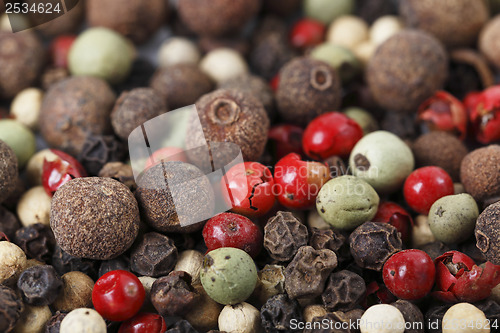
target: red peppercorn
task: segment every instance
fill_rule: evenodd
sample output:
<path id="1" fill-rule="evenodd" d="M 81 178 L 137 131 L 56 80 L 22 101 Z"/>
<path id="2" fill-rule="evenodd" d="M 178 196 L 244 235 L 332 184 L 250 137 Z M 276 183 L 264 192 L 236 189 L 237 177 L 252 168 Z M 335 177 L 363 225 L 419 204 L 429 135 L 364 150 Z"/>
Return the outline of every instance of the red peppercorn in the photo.
<path id="1" fill-rule="evenodd" d="M 232 247 L 241 249 L 248 253 L 253 258 L 257 256 L 262 248 L 263 236 L 261 231 L 251 220 L 244 216 L 232 213 L 221 213 L 208 220 L 203 229 L 202 233 L 208 252 L 223 247 Z"/>
<path id="2" fill-rule="evenodd" d="M 292 153 L 284 157 L 276 164 L 274 176 L 275 186 L 274 192 L 277 196 L 279 202 L 284 206 L 291 209 L 307 209 L 313 206 L 320 189 L 330 178 L 329 170 L 326 164 L 317 162 L 313 162 L 303 161 L 298 154 Z"/>
<path id="3" fill-rule="evenodd" d="M 50 48 L 52 59 L 53 64 L 57 67 L 64 68 L 68 68 L 68 55 L 71 47 L 77 36 L 75 35 L 63 35 L 54 39 L 51 44 Z"/>
<path id="4" fill-rule="evenodd" d="M 486 144 L 500 140 L 500 85 L 485 89 L 479 96 L 475 95 L 469 96 L 468 104 L 470 105 L 470 115 L 469 113 L 470 120 L 473 125 L 473 130 L 477 141 L 481 143 Z"/>
<path id="5" fill-rule="evenodd" d="M 376 304 L 389 304 L 396 301 L 397 299 L 387 288 L 384 284 L 380 284 L 375 281 L 371 281 L 373 282 L 368 283 L 366 287 L 366 295 L 364 299 L 360 303 L 361 306 L 366 309 Z"/>
<path id="6" fill-rule="evenodd" d="M 303 153 L 302 148 L 302 139 L 304 130 L 298 126 L 292 125 L 285 124 L 281 125 L 277 125 L 273 127 L 269 130 L 268 137 L 268 143 L 270 146 L 273 154 L 278 160 L 291 153 L 296 153 L 300 155 Z"/>
<path id="7" fill-rule="evenodd" d="M 164 320 L 160 315 L 151 313 L 140 313 L 134 317 L 122 323 L 119 329 L 118 333 L 164 333 L 166 330 L 166 324 Z"/>
<path id="8" fill-rule="evenodd" d="M 278 73 L 270 80 L 269 84 L 273 92 L 276 92 L 278 88 L 279 84 L 280 76 L 279 78 L 279 73 Z"/>
<path id="9" fill-rule="evenodd" d="M 335 155 L 342 157 L 348 156 L 356 143 L 363 137 L 363 131 L 359 124 L 342 113 L 336 112 L 330 112 L 321 115 L 312 120 L 306 128 L 302 141 L 304 152 L 310 157 L 317 160 L 323 160 Z"/>
<path id="10" fill-rule="evenodd" d="M 104 318 L 113 321 L 125 321 L 135 316 L 142 306 L 145 298 L 145 291 L 143 286 L 139 279 L 133 274 L 124 270 L 115 270 L 107 273 L 97 280 L 92 291 L 92 300 L 95 310 Z"/>
<path id="11" fill-rule="evenodd" d="M 188 162 L 186 155 L 183 149 L 176 147 L 165 147 L 155 151 L 146 162 L 145 169 L 160 163 L 161 162 L 175 161 Z"/>
<path id="12" fill-rule="evenodd" d="M 435 278 L 435 267 L 433 262 L 429 255 L 423 251 L 415 249 L 401 251 L 391 256 L 384 265 L 383 270 L 383 279 L 386 286 L 392 294 L 399 298 L 407 300 L 414 300 L 419 299 L 427 295 L 431 290 L 434 284 Z"/>
<path id="13" fill-rule="evenodd" d="M 301 19 L 294 24 L 291 30 L 290 35 L 290 42 L 292 46 L 299 49 L 303 49 L 317 45 L 321 43 L 324 39 L 326 29 L 324 24 L 320 22 L 314 20 L 308 19 Z"/>
<path id="14" fill-rule="evenodd" d="M 444 91 L 439 91 L 421 104 L 418 110 L 418 120 L 425 123 L 431 130 L 436 130 L 449 132 L 458 136 L 461 140 L 465 139 L 467 132 L 467 122 L 468 122 L 466 109 L 463 103 L 452 95 Z"/>
<path id="15" fill-rule="evenodd" d="M 405 199 L 409 206 L 415 211 L 421 214 L 428 214 L 430 208 L 435 201 L 442 197 L 454 194 L 454 189 L 453 182 L 448 173 L 441 168 L 434 166 L 429 166 L 414 170 L 406 179 L 403 190 Z"/>
<path id="16" fill-rule="evenodd" d="M 245 162 L 232 167 L 221 180 L 221 188 L 225 200 L 232 208 L 233 212 L 249 217 L 259 217 L 267 213 L 273 206 L 275 202 L 275 197 L 273 193 L 274 180 L 271 172 L 267 167 L 260 163 L 256 162 Z"/>
<path id="17" fill-rule="evenodd" d="M 8 241 L 8 242 L 10 241 L 8 237 L 5 233 L 0 231 L 0 241 Z"/>
<path id="18" fill-rule="evenodd" d="M 405 243 L 409 241 L 411 233 L 411 229 L 413 225 L 413 221 L 410 214 L 402 207 L 396 203 L 390 202 L 383 202 L 379 204 L 377 212 L 375 216 L 372 220 L 374 222 L 383 222 L 388 223 L 394 226 L 401 234 L 401 238 Z"/>
<path id="19" fill-rule="evenodd" d="M 59 188 L 71 179 L 88 176 L 82 165 L 73 157 L 59 150 L 51 149 L 51 152 L 58 156 L 59 158 L 53 161 L 44 160 L 42 172 L 42 184 L 48 195 L 52 196 L 57 190 Z"/>

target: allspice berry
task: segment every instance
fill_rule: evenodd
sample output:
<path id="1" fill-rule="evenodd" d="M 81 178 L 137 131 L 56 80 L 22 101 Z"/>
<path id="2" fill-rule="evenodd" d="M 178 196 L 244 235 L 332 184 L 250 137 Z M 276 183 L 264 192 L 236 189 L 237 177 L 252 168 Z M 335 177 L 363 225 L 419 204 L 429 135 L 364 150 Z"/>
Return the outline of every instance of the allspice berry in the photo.
<path id="1" fill-rule="evenodd" d="M 500 174 L 498 171 L 498 165 L 500 165 L 500 145 L 490 145 L 488 146 L 477 149 L 471 152 L 464 157 L 461 164 L 460 177 L 461 183 L 464 185 L 466 192 L 472 195 L 477 202 L 484 202 L 490 199 L 500 197 Z"/>
<path id="2" fill-rule="evenodd" d="M 117 136 L 126 141 L 131 132 L 137 127 L 149 120 L 166 112 L 167 111 L 165 102 L 153 89 L 147 88 L 137 88 L 130 91 L 123 92 L 117 100 L 111 114 L 111 123 L 114 131 Z"/>
<path id="3" fill-rule="evenodd" d="M 18 161 L 14 151 L 7 145 L 4 141 L 0 140 L 0 203 L 7 199 L 14 191 L 17 183 L 18 175 Z"/>
<path id="4" fill-rule="evenodd" d="M 341 81 L 335 69 L 326 63 L 312 58 L 300 57 L 292 60 L 283 66 L 280 72 L 280 78 L 276 98 L 279 113 L 284 120 L 303 125 L 321 113 L 333 110 L 337 110 L 340 106 L 341 100 Z"/>
<path id="5" fill-rule="evenodd" d="M 226 35 L 242 29 L 246 24 L 258 11 L 260 7 L 260 0 L 237 1 L 231 0 L 214 0 L 209 2 L 201 0 L 184 0 L 178 2 L 178 12 L 183 22 L 194 32 L 200 35 L 209 36 L 217 36 Z"/>
<path id="6" fill-rule="evenodd" d="M 0 72 L 0 98 L 12 98 L 20 91 L 31 86 L 40 74 L 44 64 L 44 50 L 42 44 L 38 38 L 33 32 L 25 31 L 18 33 L 13 33 L 5 31 L 0 31 L 0 43 L 2 46 L 0 52 L 0 68 L 3 68 Z"/>
<path id="7" fill-rule="evenodd" d="M 71 311 L 83 307 L 92 307 L 92 292 L 94 285 L 94 281 L 87 275 L 79 271 L 72 271 L 65 274 L 61 277 L 63 282 L 63 289 L 53 304 L 54 309 L 61 311 Z"/>
<path id="8" fill-rule="evenodd" d="M 448 73 L 448 63 L 447 54 L 442 44 L 435 38 L 423 32 L 415 30 L 405 30 L 394 35 L 379 46 L 375 53 L 369 61 L 366 71 L 366 78 L 370 89 L 376 102 L 383 108 L 403 112 L 414 112 L 420 104 L 437 90 L 442 88 Z"/>
<path id="9" fill-rule="evenodd" d="M 481 32 L 479 39 L 479 48 L 481 52 L 488 60 L 492 64 L 497 68 L 500 68 L 500 35 L 499 31 L 500 27 L 500 15 L 497 15 L 488 22 L 484 27 Z"/>
<path id="10" fill-rule="evenodd" d="M 115 101 L 116 97 L 107 83 L 97 78 L 87 77 L 73 77 L 57 83 L 52 86 L 45 96 L 40 113 L 40 130 L 43 137 L 50 146 L 67 152 L 76 157 L 81 151 L 88 135 L 96 135 L 107 134 L 111 132 L 110 113 Z"/>
<path id="11" fill-rule="evenodd" d="M 481 213 L 477 219 L 475 229 L 475 234 L 477 242 L 476 245 L 479 250 L 485 255 L 486 259 L 496 265 L 500 265 L 500 227 L 499 229 L 500 221 L 500 201 L 490 205 Z"/>
<path id="12" fill-rule="evenodd" d="M 121 254 L 131 246 L 138 233 L 139 225 L 139 211 L 137 203 L 132 193 L 126 186 L 119 182 L 109 178 L 92 177 L 90 178 L 77 178 L 68 182 L 58 189 L 54 196 L 52 201 L 50 223 L 58 245 L 69 254 L 79 257 L 91 259 L 105 260 L 113 258 Z"/>
<path id="13" fill-rule="evenodd" d="M 411 0 L 400 1 L 399 12 L 408 27 L 419 29 L 433 35 L 438 39 L 446 46 L 450 48 L 469 46 L 474 43 L 482 27 L 489 20 L 489 13 L 486 2 L 482 1 L 455 0 L 447 1 L 443 1 L 435 0 L 431 1 Z"/>
<path id="14" fill-rule="evenodd" d="M 142 43 L 147 40 L 164 24 L 169 6 L 167 1 L 161 0 L 150 0 L 145 2 L 140 0 L 136 0 L 132 1 L 128 0 L 110 1 L 90 0 L 86 2 L 86 17 L 90 26 L 100 26 L 112 29 L 129 38 L 136 43 Z"/>

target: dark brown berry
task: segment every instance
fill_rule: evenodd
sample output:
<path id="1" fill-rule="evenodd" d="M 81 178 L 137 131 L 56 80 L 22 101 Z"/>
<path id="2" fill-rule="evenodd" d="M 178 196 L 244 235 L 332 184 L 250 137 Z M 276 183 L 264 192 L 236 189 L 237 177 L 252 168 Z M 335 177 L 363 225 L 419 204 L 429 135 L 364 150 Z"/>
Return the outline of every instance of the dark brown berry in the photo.
<path id="1" fill-rule="evenodd" d="M 298 322 L 303 321 L 301 308 L 296 300 L 290 298 L 285 294 L 278 294 L 268 299 L 261 309 L 260 314 L 262 325 L 266 333 L 293 332 L 300 332 L 300 330 L 291 328 L 291 321 L 294 320 Z"/>
<path id="2" fill-rule="evenodd" d="M 151 288 L 151 301 L 156 310 L 163 316 L 180 316 L 186 314 L 194 304 L 198 301 L 199 295 L 197 291 L 191 286 L 191 277 L 188 273 L 181 271 L 173 271 L 166 276 L 159 278 L 153 284 Z"/>
<path id="3" fill-rule="evenodd" d="M 18 175 L 18 160 L 13 150 L 4 142 L 0 140 L 0 203 L 6 200 L 14 191 L 17 183 Z"/>
<path id="4" fill-rule="evenodd" d="M 26 254 L 28 258 L 32 258 L 42 262 L 49 262 L 52 256 L 56 242 L 55 241 L 54 235 L 50 227 L 40 223 L 36 223 L 20 229 L 16 231 L 14 241 Z"/>
<path id="5" fill-rule="evenodd" d="M 464 157 L 461 164 L 460 175 L 461 183 L 464 185 L 466 192 L 473 196 L 476 201 L 483 202 L 500 197 L 500 172 L 498 172 L 498 165 L 500 165 L 500 145 L 491 145 L 489 146 L 477 149 L 471 152 Z"/>
<path id="6" fill-rule="evenodd" d="M 0 285 L 0 332 L 11 332 L 14 327 L 19 319 L 22 312 L 24 308 L 22 300 L 19 298 L 14 290 L 4 285 Z"/>
<path id="7" fill-rule="evenodd" d="M 333 273 L 329 276 L 328 281 L 321 297 L 326 309 L 329 311 L 347 311 L 352 310 L 357 307 L 364 296 L 366 292 L 366 286 L 362 277 L 355 273 L 347 270 L 343 270 L 338 272 Z"/>
<path id="8" fill-rule="evenodd" d="M 308 235 L 307 227 L 303 224 L 290 212 L 279 211 L 274 217 L 270 218 L 264 228 L 264 246 L 272 258 L 279 261 L 290 261 L 301 247 L 307 245 Z"/>
<path id="9" fill-rule="evenodd" d="M 174 267 L 178 257 L 178 253 L 173 241 L 166 236 L 155 232 L 151 232 L 143 235 L 142 239 L 137 244 L 132 250 L 131 255 L 131 270 L 141 275 L 156 277 L 167 275 Z"/>
<path id="10" fill-rule="evenodd" d="M 485 256 L 487 260 L 496 265 L 500 265 L 500 202 L 496 202 L 496 203 L 489 205 L 479 216 L 476 222 L 475 233 L 477 242 L 476 246 Z"/>

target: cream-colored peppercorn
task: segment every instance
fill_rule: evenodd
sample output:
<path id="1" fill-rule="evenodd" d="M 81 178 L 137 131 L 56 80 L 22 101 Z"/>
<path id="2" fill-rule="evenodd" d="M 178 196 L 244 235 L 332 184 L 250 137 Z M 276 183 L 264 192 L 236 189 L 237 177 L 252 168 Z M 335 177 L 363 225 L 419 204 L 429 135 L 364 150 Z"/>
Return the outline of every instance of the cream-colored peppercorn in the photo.
<path id="1" fill-rule="evenodd" d="M 428 217 L 424 215 L 418 215 L 415 219 L 413 228 L 412 229 L 411 238 L 412 248 L 418 248 L 423 245 L 432 242 L 436 240 L 430 229 L 428 222 Z"/>
<path id="2" fill-rule="evenodd" d="M 58 297 L 53 304 L 54 309 L 61 311 L 71 311 L 79 308 L 92 307 L 92 290 L 94 285 L 94 281 L 90 277 L 83 273 L 78 271 L 73 271 L 67 273 L 62 276 L 63 284 L 63 289 Z"/>
<path id="3" fill-rule="evenodd" d="M 469 303 L 458 303 L 449 308 L 444 315 L 442 321 L 442 333 L 472 333 L 477 332 L 486 333 L 490 333 L 490 326 L 484 312 L 479 309 L 475 306 Z"/>
<path id="4" fill-rule="evenodd" d="M 305 307 L 303 311 L 303 317 L 305 322 L 312 322 L 312 320 L 316 317 L 318 317 L 323 316 L 327 314 L 327 312 L 324 306 L 316 304 L 312 305 L 310 305 Z"/>
<path id="5" fill-rule="evenodd" d="M 194 43 L 188 39 L 180 37 L 172 37 L 164 42 L 160 47 L 158 51 L 158 63 L 161 68 L 178 64 L 197 64 L 201 57 L 200 51 L 199 50 L 195 43 Z"/>
<path id="6" fill-rule="evenodd" d="M 31 157 L 28 162 L 26 166 L 26 173 L 29 183 L 34 186 L 42 185 L 42 177 L 44 160 L 47 160 L 49 162 L 58 159 L 58 156 L 49 149 L 45 149 L 38 152 Z"/>
<path id="7" fill-rule="evenodd" d="M 368 40 L 362 42 L 356 46 L 353 50 L 353 52 L 358 59 L 364 64 L 362 65 L 366 65 L 374 53 L 376 49 L 376 46 L 372 41 Z"/>
<path id="8" fill-rule="evenodd" d="M 47 194 L 42 186 L 36 186 L 25 192 L 18 202 L 17 211 L 19 219 L 23 226 L 27 226 L 38 223 L 41 223 L 48 226 L 50 225 L 50 216 L 51 202 L 52 198 Z"/>
<path id="9" fill-rule="evenodd" d="M 195 250 L 186 250 L 179 254 L 177 263 L 174 269 L 176 271 L 184 271 L 190 274 L 192 278 L 192 285 L 200 283 L 200 271 L 202 267 L 204 255 L 200 252 Z"/>
<path id="10" fill-rule="evenodd" d="M 218 321 L 219 316 L 223 306 L 210 298 L 206 293 L 201 284 L 193 285 L 194 289 L 198 292 L 200 296 L 198 300 L 191 308 L 185 317 L 195 329 L 201 332 L 206 332 L 217 327 Z"/>
<path id="11" fill-rule="evenodd" d="M 106 333 L 107 329 L 106 324 L 104 320 L 98 312 L 92 309 L 88 308 L 80 308 L 72 311 L 61 321 L 60 329 L 60 333 Z"/>
<path id="12" fill-rule="evenodd" d="M 10 286 L 15 285 L 20 274 L 26 268 L 27 264 L 27 260 L 26 255 L 22 249 L 18 246 L 13 243 L 6 241 L 0 241 L 0 284 L 4 284 Z"/>
<path id="13" fill-rule="evenodd" d="M 319 214 L 316 209 L 311 209 L 313 210 L 310 210 L 308 215 L 307 218 L 307 224 L 309 229 L 314 228 L 316 228 L 322 230 L 326 230 L 331 229 L 331 227 Z"/>
<path id="14" fill-rule="evenodd" d="M 226 305 L 221 312 L 218 319 L 219 330 L 229 333 L 255 333 L 262 332 L 260 313 L 255 307 L 245 302 L 244 302 L 233 305 Z"/>
<path id="15" fill-rule="evenodd" d="M 360 327 L 361 333 L 403 333 L 405 330 L 405 321 L 401 312 L 394 306 L 386 304 L 378 304 L 367 309 L 360 319 Z"/>
<path id="16" fill-rule="evenodd" d="M 142 277 L 138 277 L 138 278 L 143 286 L 145 291 L 145 299 L 143 305 L 141 309 L 141 312 L 154 312 L 156 311 L 154 307 L 151 302 L 150 295 L 151 289 L 153 284 L 157 279 L 152 277 L 144 276 L 140 276 Z"/>
<path id="17" fill-rule="evenodd" d="M 229 48 L 218 48 L 207 53 L 200 63 L 200 69 L 204 72 L 218 84 L 230 79 L 249 73 L 248 65 L 241 54 L 234 50 Z"/>
<path id="18" fill-rule="evenodd" d="M 12 102 L 10 110 L 11 115 L 18 121 L 33 130 L 37 130 L 40 111 L 41 104 L 43 99 L 43 90 L 36 88 L 28 88 L 18 93 Z"/>
<path id="19" fill-rule="evenodd" d="M 352 50 L 359 44 L 369 38 L 369 28 L 367 23 L 362 19 L 358 17 L 350 15 L 346 15 L 338 18 L 330 24 L 327 33 L 326 41 L 333 44 L 345 47 Z"/>
<path id="20" fill-rule="evenodd" d="M 402 21 L 396 16 L 386 15 L 388 16 L 383 16 L 379 18 L 374 22 L 370 28 L 369 35 L 370 33 L 370 39 L 375 45 L 379 45 L 395 34 L 403 29 L 404 25 Z"/>
<path id="21" fill-rule="evenodd" d="M 275 295 L 282 293 L 284 293 L 284 285 L 285 281 L 284 270 L 284 266 L 276 265 L 265 265 L 262 270 L 258 271 L 258 280 L 253 295 L 263 304 L 270 298 Z"/>
<path id="22" fill-rule="evenodd" d="M 17 324 L 14 329 L 14 333 L 41 333 L 45 331 L 45 325 L 52 316 L 52 314 L 48 306 L 34 306 L 26 305 Z"/>

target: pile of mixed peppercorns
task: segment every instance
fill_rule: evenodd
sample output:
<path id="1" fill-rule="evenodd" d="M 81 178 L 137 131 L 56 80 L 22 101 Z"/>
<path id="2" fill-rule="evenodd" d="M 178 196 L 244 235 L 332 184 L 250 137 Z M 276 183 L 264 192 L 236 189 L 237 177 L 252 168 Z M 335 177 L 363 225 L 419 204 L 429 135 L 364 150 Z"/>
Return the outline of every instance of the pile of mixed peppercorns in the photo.
<path id="1" fill-rule="evenodd" d="M 204 332 L 251 333 L 266 332 L 433 333 L 500 332 L 500 22 L 500 0 L 112 0 L 81 0 L 68 14 L 33 28 L 12 34 L 9 21 L 28 28 L 37 17 L 5 13 L 9 6 L 1 7 L 0 30 L 0 332 L 35 333 L 189 333 Z M 198 116 L 160 125 L 176 139 L 151 152 L 142 170 L 135 170 L 128 154 L 129 136 L 145 122 L 194 103 Z M 229 165 L 233 157 L 214 152 L 207 159 L 198 148 L 219 142 L 236 144 L 245 162 L 223 169 L 223 179 L 206 175 L 207 166 Z M 232 208 L 230 212 L 215 214 L 221 202 Z M 197 223 L 182 223 L 187 217 Z"/>

